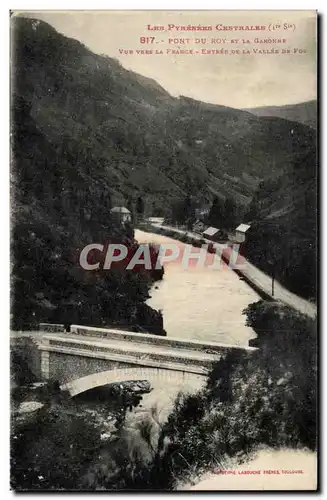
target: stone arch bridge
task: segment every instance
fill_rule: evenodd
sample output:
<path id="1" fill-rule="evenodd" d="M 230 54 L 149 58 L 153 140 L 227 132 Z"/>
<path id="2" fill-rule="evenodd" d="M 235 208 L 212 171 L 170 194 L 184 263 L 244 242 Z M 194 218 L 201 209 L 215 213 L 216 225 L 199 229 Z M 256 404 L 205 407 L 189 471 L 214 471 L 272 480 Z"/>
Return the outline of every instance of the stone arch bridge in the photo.
<path id="1" fill-rule="evenodd" d="M 19 343 L 29 347 L 30 365 L 39 379 L 48 380 L 58 380 L 62 388 L 68 390 L 73 397 L 92 388 L 123 381 L 140 380 L 148 380 L 155 389 L 157 383 L 177 386 L 180 389 L 187 388 L 196 390 L 205 385 L 207 374 L 214 362 L 218 360 L 229 351 L 237 349 L 252 351 L 253 347 L 242 347 L 210 342 L 188 341 L 167 337 L 109 329 L 72 325 L 69 333 L 65 332 L 64 325 L 40 324 L 40 331 L 13 335 L 13 342 Z"/>

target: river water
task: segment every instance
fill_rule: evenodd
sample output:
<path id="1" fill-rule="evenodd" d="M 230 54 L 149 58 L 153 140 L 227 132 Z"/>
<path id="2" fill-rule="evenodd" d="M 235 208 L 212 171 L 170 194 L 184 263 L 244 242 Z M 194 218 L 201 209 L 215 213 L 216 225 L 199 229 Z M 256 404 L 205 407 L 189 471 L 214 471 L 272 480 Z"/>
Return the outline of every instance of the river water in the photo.
<path id="1" fill-rule="evenodd" d="M 217 269 L 210 269 L 206 267 L 195 267 L 195 265 L 185 268 L 180 260 L 176 262 L 170 262 L 164 265 L 165 273 L 162 281 L 156 283 L 150 292 L 151 297 L 147 302 L 152 308 L 163 311 L 164 327 L 169 337 L 175 337 L 187 340 L 211 341 L 240 346 L 247 346 L 249 339 L 255 337 L 254 331 L 245 325 L 246 318 L 242 311 L 251 303 L 257 301 L 259 297 L 236 273 L 226 266 L 221 266 Z M 185 248 L 185 244 L 164 236 L 152 233 L 136 230 L 135 237 L 139 243 L 172 244 L 179 245 L 180 255 Z M 193 252 L 198 252 L 197 248 L 192 248 Z"/>
<path id="2" fill-rule="evenodd" d="M 153 308 L 162 311 L 167 336 L 188 340 L 192 339 L 211 342 L 217 342 L 239 346 L 248 346 L 248 341 L 256 336 L 253 330 L 245 325 L 246 317 L 242 311 L 251 303 L 259 300 L 259 296 L 227 266 L 212 270 L 207 267 L 197 269 L 194 265 L 185 269 L 180 260 L 164 265 L 165 273 L 162 281 L 156 282 L 150 292 L 151 298 L 146 302 Z M 151 408 L 157 412 L 159 421 L 165 421 L 171 410 L 178 391 L 195 393 L 200 387 L 193 387 L 186 384 L 183 388 L 169 384 L 157 382 L 151 393 L 143 396 L 142 406 L 135 409 L 128 417 L 127 423 L 129 427 L 134 428 L 142 420 L 151 417 Z M 179 245 L 180 255 L 186 246 L 181 242 L 158 234 L 135 230 L 135 238 L 140 243 L 169 244 Z M 196 253 L 199 249 L 192 248 Z"/>
<path id="3" fill-rule="evenodd" d="M 150 292 L 151 297 L 147 303 L 155 309 L 163 311 L 164 327 L 167 332 L 167 336 L 188 340 L 211 341 L 240 346 L 247 346 L 249 339 L 255 337 L 254 331 L 245 325 L 246 318 L 243 312 L 247 305 L 259 299 L 258 295 L 227 266 L 213 270 L 206 267 L 197 269 L 194 265 L 185 269 L 180 261 L 165 264 L 165 273 L 162 281 L 156 282 Z M 152 393 L 144 394 L 142 404 L 127 415 L 126 428 L 133 430 L 132 435 L 137 435 L 137 428 L 141 421 L 149 418 L 153 422 L 159 421 L 164 422 L 172 408 L 175 399 L 178 392 L 195 392 L 201 387 L 189 386 L 187 380 L 182 388 L 172 383 L 158 382 L 152 385 Z M 78 404 L 81 410 L 95 415 L 97 420 L 103 422 L 104 430 L 108 424 L 108 401 L 99 399 L 100 389 L 95 389 L 89 394 L 81 395 L 78 399 Z M 139 243 L 172 244 L 178 245 L 181 254 L 186 246 L 182 243 L 158 234 L 135 230 L 135 238 Z M 194 247 L 194 252 L 199 251 Z"/>
<path id="4" fill-rule="evenodd" d="M 247 347 L 249 339 L 255 337 L 253 330 L 245 325 L 246 318 L 243 312 L 247 305 L 259 299 L 258 295 L 227 266 L 212 270 L 207 267 L 198 268 L 194 265 L 186 269 L 181 260 L 165 264 L 163 281 L 156 282 L 150 292 L 149 305 L 163 313 L 164 325 L 168 337 L 174 337 L 187 340 L 209 341 Z M 152 385 L 152 391 L 148 394 L 144 394 L 141 405 L 128 413 L 125 427 L 132 439 L 139 440 L 139 424 L 145 420 L 150 420 L 154 435 L 158 434 L 161 423 L 165 421 L 171 410 L 178 391 L 195 393 L 201 387 L 188 385 L 187 378 L 184 387 L 159 381 Z M 80 395 L 74 400 L 80 412 L 93 417 L 95 425 L 100 425 L 105 436 L 110 437 L 113 425 L 112 412 L 117 402 L 109 396 L 108 388 L 101 387 Z M 183 243 L 157 234 L 136 230 L 135 237 L 139 243 L 170 244 L 178 245 L 181 255 L 185 248 Z M 197 252 L 195 247 L 192 251 Z"/>

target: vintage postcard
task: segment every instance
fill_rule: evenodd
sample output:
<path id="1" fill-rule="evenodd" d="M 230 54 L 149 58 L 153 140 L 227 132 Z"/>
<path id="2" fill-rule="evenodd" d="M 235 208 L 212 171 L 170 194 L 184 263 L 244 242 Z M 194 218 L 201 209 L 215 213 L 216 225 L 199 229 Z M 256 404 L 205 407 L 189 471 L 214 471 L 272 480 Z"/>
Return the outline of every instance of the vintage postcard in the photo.
<path id="1" fill-rule="evenodd" d="M 317 11 L 10 11 L 11 39 L 11 335 L 11 489 L 18 491 L 311 491 L 318 489 L 317 366 Z"/>

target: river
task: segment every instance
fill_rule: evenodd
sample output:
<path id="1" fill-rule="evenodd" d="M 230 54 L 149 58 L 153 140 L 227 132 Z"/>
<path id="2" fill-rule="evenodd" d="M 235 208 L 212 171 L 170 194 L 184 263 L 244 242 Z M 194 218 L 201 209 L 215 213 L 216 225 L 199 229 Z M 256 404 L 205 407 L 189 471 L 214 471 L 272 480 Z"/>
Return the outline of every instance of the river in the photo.
<path id="1" fill-rule="evenodd" d="M 185 269 L 180 261 L 167 263 L 164 267 L 165 271 L 163 280 L 155 283 L 150 292 L 150 299 L 146 302 L 156 310 L 161 310 L 163 314 L 164 326 L 168 336 L 188 340 L 192 339 L 206 341 L 211 341 L 240 346 L 248 346 L 248 341 L 256 336 L 253 330 L 246 326 L 246 317 L 242 311 L 251 303 L 257 301 L 260 297 L 227 266 L 212 270 L 207 267 L 202 268 L 190 267 Z M 177 394 L 182 388 L 157 382 L 151 393 L 143 396 L 142 406 L 135 409 L 128 417 L 128 426 L 133 427 L 151 414 L 150 408 L 156 408 L 159 420 L 164 421 L 171 410 Z M 182 252 L 185 245 L 178 241 L 158 234 L 135 230 L 135 238 L 140 243 L 169 244 L 177 244 Z M 184 386 L 182 392 L 194 392 L 200 387 Z M 192 248 L 196 253 L 199 249 Z"/>
<path id="2" fill-rule="evenodd" d="M 243 281 L 238 276 L 234 271 L 226 266 L 222 266 L 214 270 L 207 267 L 198 267 L 192 266 L 185 269 L 180 260 L 176 262 L 170 262 L 164 265 L 165 273 L 162 281 L 156 283 L 150 292 L 151 297 L 147 302 L 152 308 L 163 311 L 164 326 L 168 336 L 189 340 L 190 339 L 218 342 L 240 346 L 247 346 L 249 339 L 255 337 L 254 331 L 245 324 L 246 318 L 242 311 L 251 303 L 259 300 L 258 294 Z M 185 244 L 162 235 L 135 230 L 135 238 L 140 243 L 169 244 L 173 243 L 179 245 L 180 251 L 184 250 Z M 199 250 L 193 247 L 194 253 Z"/>
<path id="3" fill-rule="evenodd" d="M 150 292 L 149 305 L 155 309 L 162 310 L 165 328 L 168 336 L 188 340 L 193 339 L 197 340 L 219 342 L 232 345 L 247 346 L 249 339 L 255 337 L 254 331 L 245 325 L 246 317 L 243 312 L 247 305 L 259 299 L 257 294 L 229 268 L 225 266 L 214 270 L 207 267 L 198 268 L 194 265 L 185 269 L 180 261 L 167 263 L 164 267 L 165 271 L 163 280 L 155 283 Z M 164 422 L 172 408 L 175 398 L 181 387 L 157 382 L 150 394 L 144 394 L 142 404 L 127 415 L 126 427 L 135 431 L 131 435 L 138 435 L 138 426 L 141 420 L 149 419 L 153 422 Z M 86 414 L 92 414 L 95 422 L 100 422 L 104 432 L 112 425 L 110 413 L 110 404 L 114 406 L 116 401 L 110 401 L 102 389 L 106 392 L 106 388 L 98 388 L 77 397 L 75 401 L 78 405 L 79 409 Z M 152 243 L 156 244 L 173 243 L 179 246 L 181 252 L 186 246 L 179 241 L 157 234 L 136 230 L 135 237 L 139 243 Z M 183 392 L 194 392 L 200 387 L 188 386 L 186 382 Z M 199 250 L 194 248 L 194 253 Z"/>

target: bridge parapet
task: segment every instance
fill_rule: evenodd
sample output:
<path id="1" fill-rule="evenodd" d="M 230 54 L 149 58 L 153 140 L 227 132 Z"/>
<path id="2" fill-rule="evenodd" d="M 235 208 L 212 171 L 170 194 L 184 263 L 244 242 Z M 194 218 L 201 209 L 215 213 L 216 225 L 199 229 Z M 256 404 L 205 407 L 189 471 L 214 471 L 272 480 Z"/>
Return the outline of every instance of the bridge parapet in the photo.
<path id="1" fill-rule="evenodd" d="M 65 326 L 62 324 L 56 324 L 44 323 L 40 323 L 39 328 L 40 331 L 48 332 L 53 333 L 58 333 L 65 332 Z"/>
<path id="2" fill-rule="evenodd" d="M 133 332 L 115 329 L 94 327 L 79 325 L 71 325 L 70 330 L 70 335 L 74 335 L 83 337 L 92 337 L 102 339 L 122 341 L 126 341 L 126 346 L 129 342 L 159 346 L 164 346 L 179 349 L 198 351 L 205 353 L 222 353 L 233 349 L 251 351 L 256 350 L 255 347 L 244 346 L 220 343 L 212 342 L 206 342 L 194 340 L 183 340 L 178 338 L 157 336 L 152 334 Z M 63 325 L 55 325 L 40 323 L 40 330 L 47 332 L 60 332 L 64 331 Z"/>
<path id="3" fill-rule="evenodd" d="M 44 362 L 43 376 L 48 379 L 49 363 L 47 361 L 49 354 L 54 353 L 69 356 L 71 360 L 78 357 L 87 359 L 90 358 L 101 360 L 106 360 L 110 363 L 117 363 L 138 366 L 159 367 L 176 371 L 185 371 L 189 373 L 202 374 L 206 374 L 210 369 L 212 365 L 219 357 L 215 354 L 200 353 L 195 351 L 182 351 L 178 349 L 170 349 L 166 352 L 162 349 L 159 353 L 151 346 L 145 346 L 129 345 L 129 342 L 112 343 L 107 339 L 104 340 L 80 338 L 69 334 L 65 335 L 59 334 L 47 334 L 39 346 L 41 353 L 41 358 Z M 62 356 L 63 361 L 66 358 Z"/>
<path id="4" fill-rule="evenodd" d="M 234 350 L 255 351 L 255 347 L 236 346 L 211 342 L 190 341 L 173 338 L 113 329 L 99 328 L 80 325 L 71 325 L 70 332 L 65 332 L 64 325 L 41 324 L 38 336 L 41 341 L 39 345 L 39 350 L 41 354 L 41 374 L 44 379 L 52 378 L 64 383 L 102 371 L 115 371 L 127 368 L 135 368 L 139 371 L 146 369 L 159 369 L 162 375 L 170 373 L 169 377 L 174 377 L 176 373 L 194 376 L 206 377 L 214 363 L 229 352 Z"/>

